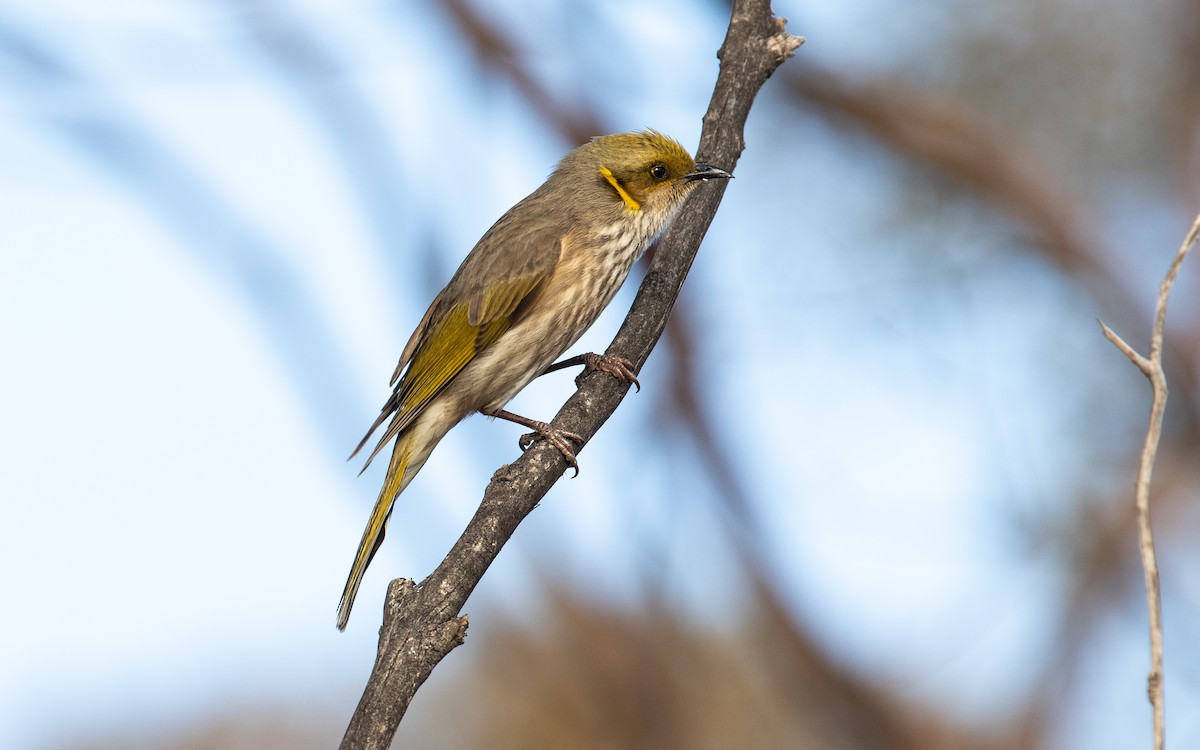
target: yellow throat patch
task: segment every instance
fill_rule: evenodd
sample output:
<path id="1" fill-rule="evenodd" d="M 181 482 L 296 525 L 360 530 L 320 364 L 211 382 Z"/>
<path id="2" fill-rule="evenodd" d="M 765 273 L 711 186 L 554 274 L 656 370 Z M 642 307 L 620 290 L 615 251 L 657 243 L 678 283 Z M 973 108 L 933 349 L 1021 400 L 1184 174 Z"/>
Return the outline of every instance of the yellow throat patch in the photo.
<path id="1" fill-rule="evenodd" d="M 610 185 L 615 189 L 629 209 L 636 212 L 640 210 L 640 205 L 620 184 L 613 174 L 611 170 L 601 165 L 599 172 Z"/>

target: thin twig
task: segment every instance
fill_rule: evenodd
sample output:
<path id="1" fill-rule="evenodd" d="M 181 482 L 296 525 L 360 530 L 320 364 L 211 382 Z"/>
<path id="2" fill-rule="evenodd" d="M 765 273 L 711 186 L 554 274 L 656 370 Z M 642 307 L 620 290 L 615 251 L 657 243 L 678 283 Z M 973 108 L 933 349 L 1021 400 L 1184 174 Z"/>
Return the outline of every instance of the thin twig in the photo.
<path id="1" fill-rule="evenodd" d="M 1139 535 L 1139 545 L 1144 573 L 1149 615 L 1151 666 L 1148 678 L 1148 694 L 1153 710 L 1154 750 L 1163 750 L 1165 746 L 1165 705 L 1163 667 L 1163 636 L 1160 582 L 1150 516 L 1149 487 L 1161 435 L 1168 390 L 1162 363 L 1162 356 L 1166 309 L 1171 289 L 1184 260 L 1200 236 L 1200 215 L 1198 215 L 1184 241 L 1177 252 L 1159 289 L 1151 340 L 1149 356 L 1140 355 L 1106 324 L 1100 322 L 1104 336 L 1129 358 L 1150 381 L 1153 393 L 1149 421 L 1135 486 L 1135 504 Z"/>

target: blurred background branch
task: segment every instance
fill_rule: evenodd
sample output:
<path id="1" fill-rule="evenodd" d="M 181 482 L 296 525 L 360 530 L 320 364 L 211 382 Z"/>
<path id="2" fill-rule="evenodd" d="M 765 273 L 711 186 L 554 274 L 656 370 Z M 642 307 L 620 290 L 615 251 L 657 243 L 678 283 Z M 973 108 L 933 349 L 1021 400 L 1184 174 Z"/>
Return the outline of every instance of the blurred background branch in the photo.
<path id="1" fill-rule="evenodd" d="M 1200 10 L 1180 0 L 1011 2 L 967 7 L 936 1 L 909 6 L 776 4 L 809 40 L 803 58 L 763 93 L 738 172 L 638 394 L 589 447 L 584 476 L 557 487 L 471 601 L 476 644 L 438 669 L 399 736 L 417 747 L 621 747 L 1124 748 L 1144 743 L 1152 730 L 1141 709 L 1145 618 L 1128 484 L 1145 426 L 1145 391 L 1094 334 L 1093 319 L 1130 331 L 1152 315 L 1151 289 L 1200 196 L 1195 50 Z M 374 651 L 371 627 L 338 636 L 329 623 L 373 481 L 340 463 L 368 421 L 419 309 L 494 217 L 546 177 L 556 157 L 592 134 L 652 126 L 694 143 L 729 8 L 723 3 L 504 5 L 458 0 L 433 6 L 271 2 L 159 6 L 65 2 L 0 8 L 0 209 L 12 271 L 0 276 L 0 336 L 12 363 L 0 407 L 6 426 L 0 496 L 12 499 L 0 541 L 5 591 L 24 613 L 6 625 L 3 745 L 31 747 L 326 747 L 335 742 Z M 1180 273 L 1164 338 L 1164 365 L 1176 397 L 1164 421 L 1155 486 L 1165 637 L 1171 644 L 1172 739 L 1184 748 L 1200 741 L 1198 622 L 1200 298 L 1193 266 Z M 515 434 L 478 419 L 435 452 L 362 596 L 381 601 L 386 578 L 431 570 L 494 468 L 516 456 Z M 522 394 L 540 414 L 565 400 L 569 376 Z M 618 320 L 611 317 L 582 348 L 602 347 Z M 87 611 L 88 634 L 65 629 Z"/>

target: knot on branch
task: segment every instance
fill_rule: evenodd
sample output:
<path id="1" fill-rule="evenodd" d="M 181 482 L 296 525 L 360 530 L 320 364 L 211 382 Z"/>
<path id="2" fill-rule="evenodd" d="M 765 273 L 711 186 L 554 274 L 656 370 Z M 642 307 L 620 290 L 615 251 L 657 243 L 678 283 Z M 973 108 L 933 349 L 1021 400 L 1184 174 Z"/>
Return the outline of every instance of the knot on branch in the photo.
<path id="1" fill-rule="evenodd" d="M 775 17 L 773 21 L 777 32 L 766 40 L 767 49 L 775 54 L 780 64 L 784 61 L 794 56 L 795 50 L 805 43 L 805 38 L 793 35 L 786 31 L 787 18 Z"/>

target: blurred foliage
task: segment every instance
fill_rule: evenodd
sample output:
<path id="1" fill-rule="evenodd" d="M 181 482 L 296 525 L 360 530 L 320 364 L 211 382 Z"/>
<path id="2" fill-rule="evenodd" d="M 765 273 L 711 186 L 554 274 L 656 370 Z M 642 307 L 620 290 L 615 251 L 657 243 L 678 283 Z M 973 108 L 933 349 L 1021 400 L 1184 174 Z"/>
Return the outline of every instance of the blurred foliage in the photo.
<path id="1" fill-rule="evenodd" d="M 1026 654 L 1024 692 L 981 719 L 908 691 L 902 681 L 836 651 L 795 604 L 798 582 L 779 566 L 763 509 L 773 501 L 755 474 L 787 468 L 745 458 L 742 448 L 762 428 L 746 423 L 732 430 L 711 405 L 746 397 L 736 379 L 705 378 L 730 352 L 709 326 L 728 312 L 721 300 L 688 291 L 653 362 L 666 373 L 652 443 L 670 454 L 662 465 L 685 468 L 688 500 L 713 517 L 740 588 L 733 615 L 718 626 L 658 599 L 655 564 L 644 566 L 646 597 L 621 605 L 593 600 L 549 576 L 538 614 L 487 627 L 450 658 L 461 661 L 445 681 L 436 674 L 401 731 L 398 745 L 431 748 L 1028 748 L 1077 747 L 1072 734 L 1089 720 L 1089 682 L 1112 639 L 1144 644 L 1141 580 L 1135 555 L 1131 484 L 1148 395 L 1137 381 L 1099 372 L 1129 367 L 1116 352 L 1096 357 L 1058 327 L 1069 311 L 1088 324 L 1097 314 L 1133 343 L 1148 331 L 1155 289 L 1200 197 L 1197 40 L 1200 10 L 1187 0 L 969 3 L 941 0 L 922 4 L 913 22 L 903 7 L 858 6 L 862 23 L 878 24 L 878 48 L 854 59 L 809 31 L 804 3 L 775 8 L 810 43 L 768 84 L 754 114 L 750 149 L 769 148 L 782 178 L 766 188 L 763 212 L 786 224 L 789 202 L 806 199 L 793 180 L 811 154 L 824 153 L 838 171 L 853 175 L 865 155 L 891 195 L 873 214 L 842 216 L 841 262 L 890 277 L 903 291 L 910 329 L 895 321 L 897 302 L 882 295 L 858 301 L 890 336 L 929 347 L 948 316 L 1024 316 L 1029 359 L 1002 365 L 1028 369 L 1030 381 L 1070 385 L 1045 399 L 1063 410 L 1044 418 L 1057 432 L 1028 442 L 1014 436 L 992 499 L 997 524 L 1008 524 L 1012 557 L 1049 560 L 1058 586 L 1057 606 L 1046 615 L 1045 645 Z M 439 19 L 462 44 L 446 53 L 469 67 L 475 85 L 502 87 L 566 144 L 607 129 L 624 81 L 607 59 L 578 59 L 570 72 L 548 68 L 542 40 L 590 55 L 614 54 L 638 70 L 637 45 L 655 33 L 630 38 L 602 2 L 537 15 L 507 6 L 446 0 Z M 1196 621 L 1196 581 L 1180 571 L 1196 570 L 1200 450 L 1200 332 L 1193 262 L 1168 318 L 1168 374 L 1173 392 L 1154 494 L 1168 616 L 1167 669 L 1196 670 L 1197 656 L 1183 636 Z M 382 128 L 342 89 L 326 84 L 337 55 L 281 3 L 251 3 L 231 21 L 278 60 L 282 72 L 328 116 L 333 154 L 351 164 L 367 212 L 382 226 L 393 220 L 378 196 L 402 192 L 380 158 Z M 163 748 L 324 746 L 301 730 L 262 728 L 288 722 L 288 715 L 254 710 L 212 721 L 187 740 L 154 742 Z M 48 80 L 70 76 L 49 51 L 0 25 L 0 40 Z M 804 310 L 748 309 L 737 322 L 751 331 L 792 330 Z M 884 232 L 913 240 L 889 258 L 869 259 L 856 240 Z M 794 251 L 768 241 L 746 242 L 752 272 L 789 265 L 773 257 Z M 89 129 L 125 162 L 148 149 L 145 141 Z M 718 23 L 725 9 L 714 3 L 680 26 Z M 1168 728 L 1187 711 L 1168 691 Z M 1062 459 L 1040 460 L 1046 444 L 1065 446 Z M 395 24 L 408 20 L 405 4 L 390 5 Z M 298 310 L 276 308 L 266 316 L 295 319 Z M 117 747 L 81 740 L 79 748 Z M 806 236 L 805 248 L 830 238 Z M 1200 737 L 1185 721 L 1181 735 Z M 793 128 L 813 137 L 797 143 Z M 326 373 L 318 389 L 339 379 Z"/>

